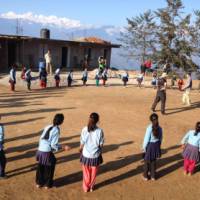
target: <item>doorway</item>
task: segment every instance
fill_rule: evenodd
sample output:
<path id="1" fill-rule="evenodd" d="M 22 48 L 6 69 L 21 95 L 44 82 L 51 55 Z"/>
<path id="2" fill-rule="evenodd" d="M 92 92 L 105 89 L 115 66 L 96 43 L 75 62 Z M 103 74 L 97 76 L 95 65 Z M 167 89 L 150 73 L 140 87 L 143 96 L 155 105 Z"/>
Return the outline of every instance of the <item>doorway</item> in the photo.
<path id="1" fill-rule="evenodd" d="M 62 55 L 61 66 L 63 67 L 67 67 L 68 57 L 68 47 L 62 47 Z"/>
<path id="2" fill-rule="evenodd" d="M 9 67 L 14 64 L 16 63 L 16 49 L 17 45 L 15 41 L 8 41 L 8 63 Z"/>

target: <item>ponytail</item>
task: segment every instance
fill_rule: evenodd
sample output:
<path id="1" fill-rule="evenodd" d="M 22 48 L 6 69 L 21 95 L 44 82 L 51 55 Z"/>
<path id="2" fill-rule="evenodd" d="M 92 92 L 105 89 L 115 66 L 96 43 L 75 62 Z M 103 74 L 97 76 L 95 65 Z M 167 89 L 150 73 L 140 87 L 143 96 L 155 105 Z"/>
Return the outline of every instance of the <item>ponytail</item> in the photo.
<path id="1" fill-rule="evenodd" d="M 96 113 L 92 113 L 90 116 L 90 118 L 88 124 L 88 132 L 94 131 L 95 130 L 97 126 L 95 125 L 98 123 L 99 119 L 99 115 Z"/>
<path id="2" fill-rule="evenodd" d="M 159 124 L 155 125 L 152 125 L 152 131 L 155 138 L 159 138 Z"/>
<path id="3" fill-rule="evenodd" d="M 62 124 L 64 120 L 64 115 L 62 114 L 56 114 L 54 117 L 53 122 L 53 126 L 49 127 L 44 136 L 43 139 L 48 140 L 50 135 L 50 131 L 56 126 L 58 126 Z"/>
<path id="4" fill-rule="evenodd" d="M 159 138 L 159 130 L 158 115 L 155 113 L 154 113 L 150 115 L 150 120 L 152 123 L 152 127 L 153 136 L 157 138 Z M 153 123 L 155 120 L 156 122 L 157 123 Z"/>
<path id="5" fill-rule="evenodd" d="M 45 134 L 43 138 L 43 139 L 48 140 L 49 138 L 50 132 L 53 128 L 55 126 L 51 126 L 50 129 L 49 127 Z"/>

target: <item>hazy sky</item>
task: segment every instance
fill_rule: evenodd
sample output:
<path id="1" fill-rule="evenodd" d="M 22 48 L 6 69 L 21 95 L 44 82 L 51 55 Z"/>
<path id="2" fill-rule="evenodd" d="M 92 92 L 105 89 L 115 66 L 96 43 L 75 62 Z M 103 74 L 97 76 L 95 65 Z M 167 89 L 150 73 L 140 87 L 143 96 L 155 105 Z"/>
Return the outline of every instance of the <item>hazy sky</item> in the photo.
<path id="1" fill-rule="evenodd" d="M 165 6 L 165 0 L 0 0 L 0 14 L 5 13 L 12 11 L 18 14 L 22 14 L 27 12 L 31 12 L 38 15 L 46 15 L 44 16 L 54 15 L 58 17 L 65 17 L 71 19 L 77 20 L 84 24 L 107 25 L 124 26 L 126 23 L 126 17 L 134 16 L 146 10 L 159 8 Z M 185 10 L 186 12 L 190 12 L 196 9 L 200 9 L 200 0 L 184 0 Z"/>

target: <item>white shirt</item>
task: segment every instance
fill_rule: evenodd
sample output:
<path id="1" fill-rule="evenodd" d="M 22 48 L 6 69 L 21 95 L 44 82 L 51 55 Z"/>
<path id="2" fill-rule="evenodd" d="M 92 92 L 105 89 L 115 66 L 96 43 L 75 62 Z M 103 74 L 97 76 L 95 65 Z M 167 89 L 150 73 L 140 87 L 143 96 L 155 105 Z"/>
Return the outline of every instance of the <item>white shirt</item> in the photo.
<path id="1" fill-rule="evenodd" d="M 58 142 L 59 140 L 60 134 L 60 130 L 58 126 L 49 125 L 47 126 L 46 126 L 40 138 L 38 150 L 44 152 L 51 152 L 53 149 L 53 151 L 57 151 L 61 148 L 61 144 L 60 146 Z M 44 137 L 47 131 L 50 127 L 53 127 L 49 133 L 49 139 L 44 139 Z"/>
<path id="2" fill-rule="evenodd" d="M 97 129 L 93 131 L 89 132 L 88 131 L 88 127 L 84 127 L 82 131 L 80 141 L 81 145 L 84 145 L 82 153 L 84 157 L 89 158 L 97 158 L 99 157 L 101 153 L 101 149 L 100 146 L 102 146 L 104 142 L 104 137 L 103 130 L 97 127 Z"/>
<path id="3" fill-rule="evenodd" d="M 46 63 L 51 63 L 52 60 L 51 55 L 50 53 L 46 53 L 45 56 Z"/>

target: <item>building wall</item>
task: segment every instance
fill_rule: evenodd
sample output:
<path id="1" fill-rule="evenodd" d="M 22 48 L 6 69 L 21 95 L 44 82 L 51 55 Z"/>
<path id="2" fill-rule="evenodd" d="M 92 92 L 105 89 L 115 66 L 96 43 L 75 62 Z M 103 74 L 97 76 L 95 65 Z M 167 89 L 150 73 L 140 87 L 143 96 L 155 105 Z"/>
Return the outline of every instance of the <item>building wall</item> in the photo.
<path id="1" fill-rule="evenodd" d="M 104 56 L 104 50 L 107 49 L 107 66 L 110 67 L 111 53 L 111 48 L 96 47 L 89 47 L 75 46 L 71 46 L 70 63 L 70 68 L 79 68 L 81 67 L 81 63 L 83 62 L 86 55 L 88 55 L 88 49 L 90 48 L 91 50 L 91 55 L 89 64 L 91 68 L 95 68 L 98 67 L 98 59 L 100 56 Z"/>
<path id="2" fill-rule="evenodd" d="M 63 47 L 67 48 L 66 63 L 68 69 L 77 68 L 81 67 L 85 57 L 88 53 L 88 49 L 91 49 L 90 67 L 94 68 L 98 67 L 98 60 L 99 56 L 104 56 L 104 47 L 95 46 L 93 45 L 92 47 L 88 46 L 70 45 L 64 42 L 47 41 L 33 40 L 11 40 L 13 41 L 5 40 L 0 41 L 1 46 L 0 51 L 0 71 L 10 68 L 11 63 L 8 62 L 9 58 L 8 52 L 8 48 L 11 49 L 12 53 L 15 53 L 15 63 L 21 66 L 23 63 L 27 67 L 32 67 L 37 70 L 39 64 L 39 60 L 42 59 L 49 48 L 51 50 L 52 58 L 52 62 L 54 70 L 59 67 L 62 67 L 62 49 Z M 111 52 L 111 48 L 107 48 L 107 65 L 110 66 Z M 14 49 L 12 49 L 12 45 L 15 45 Z M 10 47 L 7 43 L 12 44 Z"/>
<path id="3" fill-rule="evenodd" d="M 6 40 L 0 40 L 0 71 L 7 71 L 8 65 L 8 53 L 7 44 Z"/>

